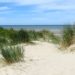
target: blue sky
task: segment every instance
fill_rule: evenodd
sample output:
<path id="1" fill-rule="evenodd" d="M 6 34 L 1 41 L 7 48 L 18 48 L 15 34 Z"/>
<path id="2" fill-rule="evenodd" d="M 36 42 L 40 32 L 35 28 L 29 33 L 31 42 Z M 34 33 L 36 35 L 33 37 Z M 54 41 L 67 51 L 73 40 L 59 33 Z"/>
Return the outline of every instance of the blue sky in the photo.
<path id="1" fill-rule="evenodd" d="M 5 25 L 5 24 L 10 25 L 14 25 L 16 24 L 21 25 L 19 24 L 26 25 L 36 25 L 34 24 L 38 25 L 40 24 L 44 25 L 57 24 L 61 25 L 59 24 L 67 24 L 71 23 L 69 24 L 75 23 L 75 0 L 0 0 L 0 24 Z"/>

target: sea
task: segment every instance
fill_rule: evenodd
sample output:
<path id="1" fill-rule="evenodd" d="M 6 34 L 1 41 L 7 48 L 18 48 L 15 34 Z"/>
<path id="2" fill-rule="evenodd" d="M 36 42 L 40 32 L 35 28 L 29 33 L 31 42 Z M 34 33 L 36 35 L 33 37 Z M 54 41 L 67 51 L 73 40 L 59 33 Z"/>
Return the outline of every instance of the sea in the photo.
<path id="1" fill-rule="evenodd" d="M 8 28 L 20 29 L 24 29 L 35 30 L 48 29 L 46 30 L 55 29 L 61 29 L 66 25 L 0 25 L 0 27 L 6 28 L 10 29 Z"/>

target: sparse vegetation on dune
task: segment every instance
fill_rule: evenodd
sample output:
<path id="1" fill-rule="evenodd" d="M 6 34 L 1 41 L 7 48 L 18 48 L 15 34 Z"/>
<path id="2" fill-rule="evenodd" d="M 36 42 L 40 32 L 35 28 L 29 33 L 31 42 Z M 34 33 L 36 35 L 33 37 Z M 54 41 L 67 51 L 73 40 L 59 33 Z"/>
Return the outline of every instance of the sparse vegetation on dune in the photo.
<path id="1" fill-rule="evenodd" d="M 35 40 L 42 41 L 40 40 L 50 42 L 58 44 L 61 44 L 62 47 L 65 48 L 69 47 L 71 44 L 75 43 L 75 27 L 71 26 L 66 26 L 68 27 L 64 27 L 62 33 L 62 37 L 61 37 L 54 35 L 55 34 L 50 31 L 46 30 L 37 31 L 33 30 L 26 30 L 20 29 L 22 30 L 7 29 L 0 28 L 0 47 L 1 53 L 5 60 L 9 63 L 17 62 L 21 60 L 22 58 L 23 60 L 23 53 L 24 49 L 23 51 L 20 47 L 16 46 L 18 47 L 15 47 L 16 44 L 25 43 L 31 43 L 33 41 L 37 41 Z M 6 46 L 7 45 L 9 46 Z"/>
<path id="2" fill-rule="evenodd" d="M 21 29 L 22 30 L 15 30 L 11 28 L 12 29 L 6 29 L 0 28 L 0 45 L 1 55 L 3 56 L 7 63 L 12 63 L 16 62 L 21 61 L 22 58 L 23 60 L 23 55 L 24 49 L 23 51 L 20 47 L 16 46 L 18 47 L 14 46 L 17 44 L 24 43 L 31 43 L 33 41 L 37 40 L 50 41 L 51 40 L 56 41 L 57 38 L 56 37 L 53 33 L 47 30 L 36 31 L 32 30 L 29 31 Z"/>

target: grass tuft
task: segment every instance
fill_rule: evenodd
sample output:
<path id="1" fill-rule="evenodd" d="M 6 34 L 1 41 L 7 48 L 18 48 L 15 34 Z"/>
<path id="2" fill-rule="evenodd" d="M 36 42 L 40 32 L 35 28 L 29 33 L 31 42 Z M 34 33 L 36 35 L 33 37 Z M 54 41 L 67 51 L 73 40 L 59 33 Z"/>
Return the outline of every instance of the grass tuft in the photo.
<path id="1" fill-rule="evenodd" d="M 70 46 L 73 42 L 73 36 L 74 36 L 72 27 L 70 26 L 68 26 L 63 29 L 62 42 L 62 47 L 64 47 L 65 48 Z"/>
<path id="2" fill-rule="evenodd" d="M 12 46 L 8 46 L 6 47 L 2 47 L 1 49 L 1 53 L 4 58 L 5 59 L 7 63 L 12 63 L 17 62 L 22 60 L 24 55 L 23 52 L 24 52 L 23 48 L 17 46 L 13 47 Z"/>

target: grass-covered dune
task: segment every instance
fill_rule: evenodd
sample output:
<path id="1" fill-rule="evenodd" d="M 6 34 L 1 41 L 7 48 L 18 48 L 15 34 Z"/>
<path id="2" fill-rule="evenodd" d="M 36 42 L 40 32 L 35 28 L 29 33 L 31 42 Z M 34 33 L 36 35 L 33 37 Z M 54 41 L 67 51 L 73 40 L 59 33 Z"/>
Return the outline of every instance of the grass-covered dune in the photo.
<path id="1" fill-rule="evenodd" d="M 37 40 L 41 40 L 50 42 L 62 44 L 60 45 L 65 48 L 69 46 L 75 42 L 75 26 L 73 25 L 64 25 L 63 30 L 61 30 L 62 34 L 61 37 L 57 36 L 52 32 L 47 30 L 42 30 L 38 31 L 32 30 L 23 30 L 25 29 L 16 30 L 12 28 L 8 29 L 3 29 L 5 28 L 0 27 L 0 43 L 1 45 L 6 44 L 10 44 L 8 45 L 13 44 L 11 45 L 21 43 L 27 43 Z"/>
<path id="2" fill-rule="evenodd" d="M 49 42 L 58 43 L 59 40 L 57 36 L 56 36 L 51 32 L 47 30 L 36 31 L 32 30 L 22 30 L 24 29 L 16 30 L 12 28 L 10 29 L 5 29 L 1 27 L 0 28 L 0 52 L 3 57 L 7 63 L 12 63 L 20 61 L 23 59 L 24 53 L 23 55 L 24 51 L 23 48 L 19 47 L 14 47 L 18 44 L 25 43 L 30 43 L 37 40 L 40 41 L 45 41 Z"/>
<path id="3" fill-rule="evenodd" d="M 47 41 L 51 39 L 52 40 L 56 42 L 57 42 L 58 38 L 51 32 L 47 30 L 36 31 L 32 30 L 22 30 L 24 29 L 16 30 L 12 29 L 14 28 L 9 29 L 5 29 L 1 27 L 0 30 L 0 43 L 3 44 L 3 43 L 6 44 L 6 43 L 11 44 L 26 43 L 30 42 L 34 40 L 40 40 L 41 39 L 45 41 L 47 40 Z"/>
<path id="4" fill-rule="evenodd" d="M 18 44 L 25 43 L 30 43 L 34 41 L 38 41 L 36 40 L 41 41 L 43 41 L 55 43 L 61 46 L 61 48 L 67 48 L 73 44 L 75 43 L 75 27 L 70 25 L 68 25 L 64 27 L 62 31 L 62 36 L 61 37 L 54 35 L 54 33 L 50 31 L 46 30 L 34 31 L 36 30 L 23 30 L 25 29 L 16 30 L 12 28 L 8 29 L 3 29 L 5 28 L 0 27 L 0 48 L 2 56 L 4 57 L 6 61 L 10 63 L 20 61 L 22 58 L 23 60 L 23 49 L 22 49 L 19 47 L 11 47 L 14 46 Z"/>

